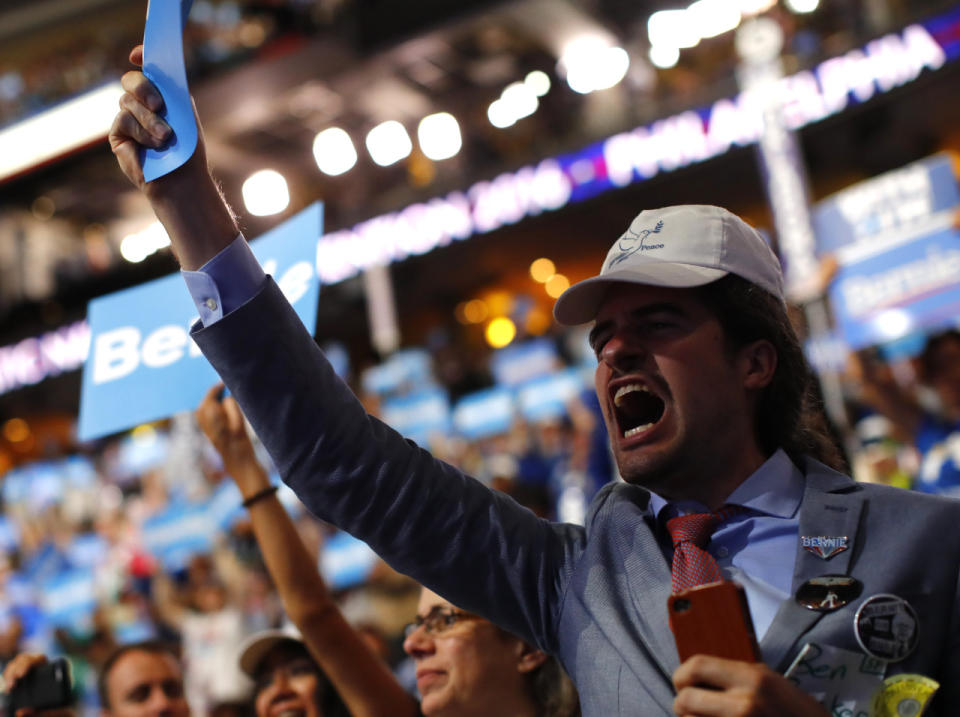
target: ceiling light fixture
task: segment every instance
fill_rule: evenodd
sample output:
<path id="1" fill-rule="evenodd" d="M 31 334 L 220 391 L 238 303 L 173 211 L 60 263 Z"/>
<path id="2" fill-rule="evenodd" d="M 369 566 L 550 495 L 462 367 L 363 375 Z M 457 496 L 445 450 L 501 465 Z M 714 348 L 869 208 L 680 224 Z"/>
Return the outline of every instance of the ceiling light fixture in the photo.
<path id="1" fill-rule="evenodd" d="M 119 100 L 123 92 L 120 82 L 115 81 L 0 130 L 0 180 L 16 175 L 40 164 L 105 138 L 116 114 Z"/>
<path id="2" fill-rule="evenodd" d="M 320 170 L 330 176 L 338 176 L 350 170 L 356 164 L 358 157 L 355 147 L 347 132 L 338 127 L 331 127 L 317 134 L 313 144 L 313 155 Z"/>
<path id="3" fill-rule="evenodd" d="M 599 38 L 580 38 L 570 44 L 564 49 L 559 64 L 569 86 L 577 93 L 584 94 L 612 87 L 621 81 L 629 68 L 630 61 L 628 53 L 621 47 L 610 46 Z"/>
<path id="4" fill-rule="evenodd" d="M 265 169 L 254 173 L 244 183 L 242 187 L 242 194 L 247 211 L 254 216 L 268 216 L 282 212 L 289 204 L 290 198 L 287 183 L 283 176 L 275 170 Z"/>
<path id="5" fill-rule="evenodd" d="M 453 157 L 459 152 L 462 146 L 462 139 L 459 125 L 454 115 L 444 112 L 429 115 L 421 120 L 418 126 L 418 143 L 425 156 L 432 160 L 438 161 Z"/>
<path id="6" fill-rule="evenodd" d="M 786 0 L 787 7 L 792 11 L 799 14 L 811 13 L 817 9 L 819 5 L 819 0 Z"/>
<path id="7" fill-rule="evenodd" d="M 551 81 L 549 76 L 544 72 L 540 70 L 535 70 L 530 72 L 525 76 L 524 83 L 533 91 L 536 96 L 541 97 L 546 95 L 549 91 L 551 87 Z"/>
<path id="8" fill-rule="evenodd" d="M 396 120 L 388 120 L 371 129 L 366 138 L 366 147 L 373 161 L 380 166 L 389 166 L 407 157 L 412 150 L 412 142 L 404 126 Z"/>

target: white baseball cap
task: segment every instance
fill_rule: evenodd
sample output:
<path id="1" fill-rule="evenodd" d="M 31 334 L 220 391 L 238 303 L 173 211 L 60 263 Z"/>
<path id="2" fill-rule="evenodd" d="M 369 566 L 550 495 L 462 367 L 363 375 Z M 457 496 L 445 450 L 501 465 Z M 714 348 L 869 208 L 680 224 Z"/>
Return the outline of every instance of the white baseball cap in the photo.
<path id="1" fill-rule="evenodd" d="M 559 324 L 572 325 L 585 323 L 594 319 L 611 284 L 623 282 L 666 287 L 686 288 L 704 285 L 731 273 L 738 275 L 783 300 L 783 278 L 779 261 L 762 236 L 737 216 L 723 208 L 703 205 L 680 205 L 642 211 L 609 250 L 599 275 L 573 285 L 560 296 L 554 307 L 554 315 Z"/>
<path id="2" fill-rule="evenodd" d="M 275 647 L 282 643 L 289 643 L 305 648 L 305 645 L 299 633 L 293 628 L 271 629 L 260 631 L 249 636 L 240 644 L 238 663 L 242 672 L 251 678 L 255 678 L 257 670 L 260 664 Z"/>

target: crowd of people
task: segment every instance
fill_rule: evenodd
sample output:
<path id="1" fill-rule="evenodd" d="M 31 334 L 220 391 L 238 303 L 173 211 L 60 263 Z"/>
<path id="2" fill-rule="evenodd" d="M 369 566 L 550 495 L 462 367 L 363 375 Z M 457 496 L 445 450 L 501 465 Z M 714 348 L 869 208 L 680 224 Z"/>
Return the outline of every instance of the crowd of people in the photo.
<path id="1" fill-rule="evenodd" d="M 141 73 L 131 72 L 111 142 L 122 168 L 148 198 L 173 239 L 184 271 L 206 273 L 215 289 L 230 285 L 235 307 L 220 301 L 216 315 L 202 314 L 193 336 L 228 385 L 211 388 L 195 417 L 219 458 L 176 477 L 152 470 L 101 495 L 102 476 L 81 472 L 70 484 L 75 500 L 48 490 L 40 515 L 5 492 L 10 550 L 2 578 L 2 648 L 7 688 L 13 692 L 56 651 L 75 657 L 82 708 L 133 717 L 154 709 L 172 715 L 331 715 L 459 717 L 497 713 L 551 717 L 641 711 L 687 714 L 824 714 L 820 704 L 781 674 L 807 638 L 856 652 L 842 602 L 821 603 L 822 622 L 792 598 L 799 575 L 804 586 L 824 577 L 824 561 L 856 548 L 828 566 L 865 592 L 944 628 L 874 641 L 854 623 L 861 649 L 906 671 L 940 680 L 939 709 L 946 715 L 960 703 L 955 614 L 957 539 L 949 533 L 958 516 L 955 502 L 852 481 L 820 411 L 796 332 L 787 318 L 779 262 L 756 230 L 717 207 L 685 206 L 643 211 L 611 249 L 598 276 L 572 287 L 557 303 L 556 319 L 566 326 L 590 323 L 598 409 L 584 397 L 558 422 L 516 428 L 477 445 L 433 446 L 439 460 L 364 411 L 262 271 L 230 271 L 253 259 L 207 171 L 203 145 L 174 177 L 144 186 L 136 145 L 162 146 L 164 139 L 142 129 L 158 119 L 148 107 L 155 91 Z M 960 483 L 960 334 L 951 329 L 930 338 L 906 373 L 861 352 L 850 359 L 850 400 L 887 418 L 890 438 L 916 447 L 918 470 L 907 482 L 927 493 L 952 493 Z M 681 662 L 666 632 L 664 599 L 679 586 L 700 585 L 703 575 L 734 576 L 746 591 L 763 661 L 752 663 L 700 655 Z M 405 615 L 403 630 L 384 630 L 368 613 L 360 620 L 325 582 L 317 559 L 331 524 L 358 536 L 419 585 L 381 565 L 370 580 L 390 596 L 390 613 Z M 217 503 L 195 515 L 226 529 L 206 532 L 209 545 L 177 544 L 177 552 L 151 552 L 151 520 Z M 282 494 L 247 430 L 246 416 L 292 490 L 321 524 Z M 923 595 L 917 594 L 917 553 L 937 535 L 948 567 L 924 566 Z M 572 474 L 587 505 L 578 522 L 557 522 Z M 613 469 L 591 469 L 610 454 L 594 440 L 603 423 L 620 479 L 601 487 Z M 645 238 L 669 225 L 672 240 L 645 247 Z M 84 601 L 76 573 L 98 578 Z M 907 527 L 896 522 L 905 509 L 917 519 Z M 691 519 L 710 530 L 689 538 Z"/>
<path id="2" fill-rule="evenodd" d="M 503 645 L 515 637 L 424 589 L 417 610 L 416 585 L 380 563 L 363 581 L 338 591 L 327 590 L 317 569 L 332 528 L 313 519 L 289 492 L 267 495 L 244 512 L 239 501 L 273 486 L 263 450 L 248 440 L 234 402 L 219 400 L 219 389 L 207 397 L 198 414 L 199 425 L 215 440 L 202 446 L 174 426 L 148 436 L 152 457 L 130 457 L 141 437 L 104 443 L 95 463 L 79 470 L 79 457 L 46 468 L 65 475 L 58 488 L 35 482 L 39 494 L 16 488 L 12 477 L 4 490 L 6 539 L 0 595 L 3 611 L 0 651 L 5 662 L 22 652 L 69 655 L 74 662 L 79 704 L 91 712 L 101 707 L 104 691 L 97 678 L 118 647 L 145 642 L 176 651 L 184 698 L 195 714 L 242 710 L 259 679 L 254 668 L 238 659 L 253 634 L 288 643 L 293 653 L 316 647 L 290 629 L 289 620 L 301 626 L 342 605 L 352 620 L 338 623 L 338 629 L 358 636 L 357 651 L 374 653 L 378 669 L 346 669 L 347 674 L 378 675 L 388 689 L 367 690 L 390 701 L 383 714 L 396 714 L 394 682 L 404 694 L 418 695 L 417 665 L 447 661 L 450 642 L 433 639 L 451 629 L 478 634 L 488 658 L 490 644 Z M 960 334 L 952 330 L 931 336 L 917 357 L 893 366 L 873 351 L 853 354 L 847 380 L 850 403 L 887 419 L 882 439 L 910 449 L 917 472 L 904 476 L 901 469 L 871 472 L 868 477 L 928 492 L 955 493 L 960 482 L 960 466 L 955 445 L 960 429 Z M 596 417 L 581 401 L 574 401 L 563 418 L 529 424 L 516 420 L 510 431 L 476 441 L 433 440 L 431 448 L 549 519 L 559 517 L 561 493 L 575 474 L 588 502 L 611 468 L 590 472 Z M 211 506 L 229 489 L 232 497 L 230 521 L 211 519 L 217 529 L 208 549 L 171 564 L 144 539 L 144 524 L 182 503 Z M 90 571 L 93 596 L 80 615 L 57 609 L 44 595 L 65 573 Z M 169 454 L 184 452 L 184 441 L 193 449 L 193 478 L 170 475 Z M 336 654 L 318 662 L 323 672 L 335 674 L 345 655 L 342 638 L 328 634 L 315 646 L 337 644 Z M 337 697 L 321 714 L 373 714 L 344 707 Z M 285 566 L 297 572 L 286 593 L 278 574 Z M 400 626 L 410 619 L 424 628 L 403 633 Z M 558 675 L 559 667 L 552 662 L 537 669 Z"/>

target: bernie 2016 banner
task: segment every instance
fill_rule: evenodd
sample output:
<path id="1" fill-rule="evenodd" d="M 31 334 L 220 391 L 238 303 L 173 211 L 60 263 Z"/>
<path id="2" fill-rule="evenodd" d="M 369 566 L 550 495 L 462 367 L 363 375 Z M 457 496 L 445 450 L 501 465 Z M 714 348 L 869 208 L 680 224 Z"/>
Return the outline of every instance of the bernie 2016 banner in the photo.
<path id="1" fill-rule="evenodd" d="M 189 335 L 189 328 L 199 317 L 181 276 L 173 275 L 96 299 L 89 304 L 90 352 L 83 371 L 78 438 L 85 441 L 196 408 L 206 391 L 219 379 Z M 319 285 L 313 266 L 316 238 L 322 227 L 322 204 L 316 203 L 251 243 L 252 250 L 267 273 L 272 274 L 286 297 L 311 333 L 315 330 Z"/>
<path id="2" fill-rule="evenodd" d="M 918 331 L 933 330 L 955 322 L 960 314 L 960 233 L 955 227 L 960 196 L 951 157 L 943 153 L 847 188 L 817 205 L 812 215 L 820 256 L 831 253 L 837 258 L 840 267 L 829 293 L 838 328 L 847 345 L 853 349 L 890 342 Z"/>

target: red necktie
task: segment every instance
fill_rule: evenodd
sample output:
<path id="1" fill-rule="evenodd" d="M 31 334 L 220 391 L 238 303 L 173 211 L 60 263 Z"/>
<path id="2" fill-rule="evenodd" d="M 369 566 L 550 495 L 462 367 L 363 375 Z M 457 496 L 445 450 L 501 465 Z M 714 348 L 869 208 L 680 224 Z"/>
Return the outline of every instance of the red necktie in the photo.
<path id="1" fill-rule="evenodd" d="M 674 553 L 672 565 L 672 592 L 677 593 L 700 585 L 723 580 L 723 575 L 718 564 L 714 558 L 705 548 L 719 524 L 743 510 L 738 506 L 726 506 L 713 513 L 698 513 L 679 516 L 667 520 L 666 526 L 674 544 Z"/>

